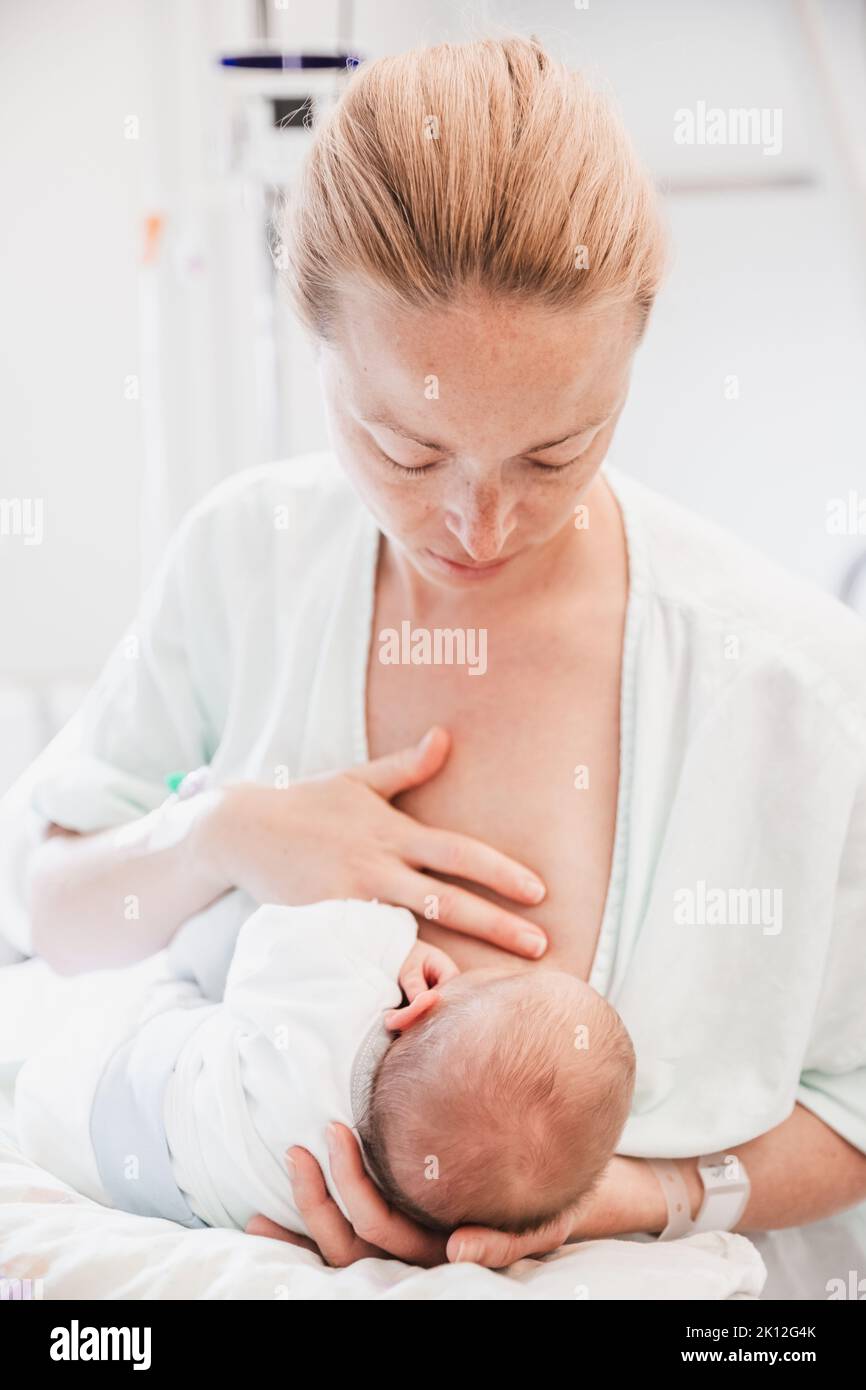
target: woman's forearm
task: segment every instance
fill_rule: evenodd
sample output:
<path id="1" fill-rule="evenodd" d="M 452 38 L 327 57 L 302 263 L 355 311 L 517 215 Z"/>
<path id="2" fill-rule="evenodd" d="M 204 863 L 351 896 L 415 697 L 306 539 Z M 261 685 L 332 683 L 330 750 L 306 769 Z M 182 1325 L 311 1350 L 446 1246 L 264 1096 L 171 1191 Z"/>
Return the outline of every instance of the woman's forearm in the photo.
<path id="1" fill-rule="evenodd" d="M 28 908 L 31 924 L 33 949 L 61 973 L 124 965 L 144 958 L 165 946 L 182 923 L 215 900 L 231 885 L 222 878 L 216 856 L 208 852 L 209 831 L 221 793 L 208 791 L 188 800 L 170 803 L 120 828 L 79 835 L 53 827 L 31 854 L 28 870 Z"/>
<path id="2" fill-rule="evenodd" d="M 777 1229 L 808 1224 L 849 1208 L 866 1198 L 866 1154 L 859 1151 L 805 1107 L 798 1105 L 781 1125 L 752 1140 L 725 1150 L 741 1159 L 750 1182 L 750 1199 L 735 1229 L 742 1232 Z M 667 1222 L 666 1206 L 660 1186 L 648 1164 L 630 1158 L 632 1176 L 626 1201 L 610 1218 L 610 1223 L 619 1233 L 641 1231 L 658 1234 Z M 705 1194 L 695 1158 L 674 1160 L 681 1172 L 689 1194 L 692 1220 L 697 1216 Z"/>

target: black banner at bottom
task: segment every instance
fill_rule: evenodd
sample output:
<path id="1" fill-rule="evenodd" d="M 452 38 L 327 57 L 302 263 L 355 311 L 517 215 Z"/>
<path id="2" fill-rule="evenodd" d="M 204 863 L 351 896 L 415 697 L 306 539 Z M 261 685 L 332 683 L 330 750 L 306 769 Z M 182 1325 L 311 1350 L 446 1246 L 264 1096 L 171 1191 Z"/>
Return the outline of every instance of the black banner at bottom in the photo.
<path id="1" fill-rule="evenodd" d="M 364 1351 L 377 1352 L 407 1329 L 413 1340 L 407 1355 L 419 1356 L 418 1333 L 424 1336 L 423 1362 L 438 1354 L 454 1365 L 451 1335 L 460 1328 L 425 1309 L 423 1324 L 414 1325 L 413 1300 L 383 1297 L 367 1303 L 364 1325 L 350 1339 L 341 1332 L 355 1333 L 354 1317 L 344 1300 L 327 1304 L 328 1337 L 322 1339 L 322 1324 L 285 1301 L 251 1302 L 54 1302 L 9 1298 L 0 1303 L 0 1327 L 5 1355 L 15 1360 L 18 1376 L 8 1374 L 7 1385 L 34 1370 L 60 1377 L 99 1374 L 101 1368 L 141 1375 L 180 1370 L 207 1375 L 284 1373 L 293 1377 L 313 1359 L 323 1356 L 323 1368 L 333 1375 L 338 1347 L 354 1370 Z M 574 1357 L 576 1371 L 587 1368 L 589 1354 L 594 1368 L 668 1371 L 675 1367 L 805 1365 L 825 1372 L 858 1362 L 866 1326 L 858 1300 L 807 1302 L 728 1301 L 724 1302 L 599 1302 L 560 1299 L 539 1324 L 528 1300 L 495 1300 L 512 1306 L 512 1315 L 503 1329 L 502 1348 L 512 1357 L 517 1339 L 524 1353 L 529 1353 L 528 1334 L 553 1330 L 574 1338 L 566 1354 Z M 470 1339 L 460 1338 L 459 1363 L 462 1376 L 473 1362 L 487 1375 L 499 1364 L 500 1348 L 488 1336 L 480 1339 L 477 1307 Z M 526 1325 L 514 1323 L 512 1304 L 519 1303 L 527 1318 Z M 539 1345 L 534 1353 L 547 1359 L 550 1351 Z M 556 1359 L 563 1357 L 562 1343 L 556 1342 Z M 495 1316 L 489 1330 L 499 1328 Z"/>

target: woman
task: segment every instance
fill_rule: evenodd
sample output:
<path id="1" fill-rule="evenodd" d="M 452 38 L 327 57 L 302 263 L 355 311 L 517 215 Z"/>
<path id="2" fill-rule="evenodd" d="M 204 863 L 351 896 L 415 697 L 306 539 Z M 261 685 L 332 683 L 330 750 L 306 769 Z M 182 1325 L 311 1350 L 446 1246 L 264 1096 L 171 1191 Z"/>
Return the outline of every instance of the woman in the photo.
<path id="1" fill-rule="evenodd" d="M 462 969 L 508 957 L 529 970 L 555 964 L 588 979 L 617 1005 L 636 1043 L 639 1071 L 633 1113 L 601 1190 L 568 1221 L 521 1239 L 481 1230 L 454 1232 L 446 1255 L 500 1265 L 580 1236 L 659 1231 L 687 1217 L 668 1208 L 663 1182 L 681 1179 L 692 1219 L 705 1208 L 699 1158 L 721 1150 L 751 1187 L 733 1226 L 746 1231 L 845 1232 L 863 1254 L 864 1207 L 832 1222 L 866 1198 L 866 1040 L 861 1021 L 865 967 L 857 931 L 866 921 L 866 640 L 858 620 L 714 530 L 601 466 L 627 393 L 631 363 L 661 276 L 663 244 L 652 192 L 606 102 L 531 42 L 510 39 L 422 50 L 362 68 L 319 134 L 286 230 L 289 287 L 318 348 L 335 454 L 352 488 L 333 475 L 328 456 L 239 475 L 206 499 L 184 523 L 146 600 L 135 635 L 119 648 L 84 709 L 24 782 L 39 840 L 26 862 L 32 947 L 64 971 L 136 959 L 164 946 L 184 921 L 234 886 L 262 903 L 370 896 L 412 908 Z M 346 1129 L 333 1134 L 332 1175 L 354 1220 L 346 1223 L 309 1154 L 289 1155 L 297 1201 L 325 1259 L 340 1264 L 379 1250 L 421 1262 L 443 1258 L 441 1242 L 384 1206 Z M 165 773 L 210 763 L 213 788 L 162 810 Z M 642 1157 L 670 1160 L 662 1178 Z"/>

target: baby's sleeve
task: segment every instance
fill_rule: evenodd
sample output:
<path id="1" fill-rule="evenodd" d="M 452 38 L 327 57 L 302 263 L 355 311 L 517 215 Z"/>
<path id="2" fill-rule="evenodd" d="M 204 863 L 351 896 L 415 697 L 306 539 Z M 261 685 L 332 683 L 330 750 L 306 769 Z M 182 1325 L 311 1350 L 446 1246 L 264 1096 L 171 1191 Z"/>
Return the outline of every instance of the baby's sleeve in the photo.
<path id="1" fill-rule="evenodd" d="M 850 820 L 838 878 L 833 927 L 828 948 L 823 981 L 796 1098 L 856 1148 L 866 1152 L 866 774 L 865 770 Z"/>
<path id="2" fill-rule="evenodd" d="M 348 1028 L 353 1018 L 368 1025 L 371 1012 L 397 1006 L 402 998 L 397 976 L 416 939 L 417 927 L 410 911 L 371 901 L 324 901 L 304 907 L 262 905 L 242 926 L 229 973 L 223 1003 L 236 1015 L 266 1031 L 285 1022 L 289 1003 L 293 1020 L 319 1027 L 327 1015 L 338 1016 Z"/>

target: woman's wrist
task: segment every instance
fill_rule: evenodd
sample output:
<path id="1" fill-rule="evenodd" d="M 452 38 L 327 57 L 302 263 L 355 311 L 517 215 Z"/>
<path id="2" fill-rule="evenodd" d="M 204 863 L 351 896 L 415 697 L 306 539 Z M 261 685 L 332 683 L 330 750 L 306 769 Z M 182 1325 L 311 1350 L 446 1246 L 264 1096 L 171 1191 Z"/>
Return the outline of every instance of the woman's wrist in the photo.
<path id="1" fill-rule="evenodd" d="M 581 1203 L 577 1208 L 571 1239 L 597 1239 L 606 1237 L 640 1233 L 659 1235 L 668 1223 L 667 1205 L 664 1192 L 656 1175 L 645 1159 L 616 1155 L 611 1160 L 600 1182 L 587 1201 Z M 689 1194 L 690 1214 L 694 1220 L 702 1200 L 702 1187 L 694 1160 L 676 1160 Z"/>
<path id="2" fill-rule="evenodd" d="M 597 1239 L 663 1228 L 666 1219 L 664 1196 L 655 1177 L 643 1160 L 615 1155 L 608 1164 L 597 1186 L 577 1207 L 571 1235 L 572 1240 Z"/>
<path id="3" fill-rule="evenodd" d="M 191 872 L 204 876 L 215 891 L 215 896 L 237 886 L 238 874 L 237 862 L 241 827 L 244 818 L 239 815 L 239 794 L 247 791 L 245 783 L 209 789 L 199 793 L 188 803 L 193 819 L 186 845 Z"/>
<path id="4" fill-rule="evenodd" d="M 625 1196 L 621 1214 L 620 1234 L 635 1233 L 660 1234 L 668 1220 L 667 1205 L 664 1192 L 655 1173 L 644 1158 L 629 1158 L 620 1160 L 629 1167 L 630 1179 L 624 1190 Z"/>
<path id="5" fill-rule="evenodd" d="M 660 1235 L 668 1225 L 670 1218 L 667 1201 L 660 1177 L 646 1159 L 634 1160 L 641 1164 L 644 1171 L 648 1194 L 648 1203 L 652 1201 L 652 1208 L 648 1205 L 646 1209 L 647 1216 L 654 1224 L 642 1225 L 636 1229 L 655 1235 Z M 697 1169 L 696 1161 L 692 1159 L 678 1159 L 668 1161 L 673 1163 L 681 1178 L 687 1195 L 689 1210 L 688 1215 L 689 1221 L 694 1221 L 700 1209 L 703 1199 L 703 1187 Z"/>

